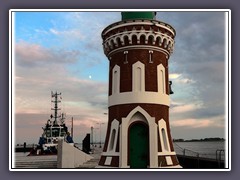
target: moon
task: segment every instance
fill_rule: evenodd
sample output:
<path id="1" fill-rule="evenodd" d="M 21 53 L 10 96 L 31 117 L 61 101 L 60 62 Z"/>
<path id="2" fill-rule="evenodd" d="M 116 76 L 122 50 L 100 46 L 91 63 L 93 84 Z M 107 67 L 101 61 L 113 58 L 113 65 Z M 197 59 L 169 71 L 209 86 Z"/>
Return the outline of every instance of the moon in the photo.
<path id="1" fill-rule="evenodd" d="M 89 79 L 92 79 L 92 77 L 93 76 L 89 75 Z"/>

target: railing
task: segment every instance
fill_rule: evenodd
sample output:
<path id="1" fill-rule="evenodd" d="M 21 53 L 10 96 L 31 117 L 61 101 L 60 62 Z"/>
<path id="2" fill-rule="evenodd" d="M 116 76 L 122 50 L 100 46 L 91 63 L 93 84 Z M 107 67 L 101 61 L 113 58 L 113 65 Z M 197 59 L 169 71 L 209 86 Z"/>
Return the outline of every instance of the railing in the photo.
<path id="1" fill-rule="evenodd" d="M 216 160 L 218 163 L 220 167 L 220 164 L 222 160 L 221 157 L 222 159 L 222 151 L 225 155 L 225 151 L 223 149 L 220 149 L 216 150 Z"/>
<path id="2" fill-rule="evenodd" d="M 174 143 L 175 152 L 179 155 L 182 155 L 184 159 L 188 156 L 188 157 L 192 157 L 196 158 L 197 162 L 195 163 L 197 163 L 197 167 L 199 167 L 199 160 L 205 158 L 205 159 L 209 159 L 215 160 L 217 161 L 219 168 L 220 166 L 220 164 L 224 161 L 225 151 L 222 149 L 217 149 L 215 152 L 215 154 L 212 153 L 201 153 L 185 148 L 180 147 L 177 143 Z M 215 155 L 215 159 L 214 159 L 214 155 Z"/>

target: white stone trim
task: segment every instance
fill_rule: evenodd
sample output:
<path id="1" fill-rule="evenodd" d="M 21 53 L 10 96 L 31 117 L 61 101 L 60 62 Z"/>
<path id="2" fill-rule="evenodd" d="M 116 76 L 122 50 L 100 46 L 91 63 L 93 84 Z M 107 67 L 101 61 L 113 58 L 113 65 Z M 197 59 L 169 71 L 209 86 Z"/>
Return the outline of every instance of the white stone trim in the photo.
<path id="1" fill-rule="evenodd" d="M 161 64 L 160 63 L 157 67 L 157 76 L 158 88 L 158 92 L 164 94 L 166 94 L 166 83 L 165 70 L 164 66 Z"/>
<path id="2" fill-rule="evenodd" d="M 138 106 L 130 112 L 126 118 L 122 118 L 122 123 L 120 127 L 120 159 L 119 157 L 120 162 L 119 167 L 127 167 L 128 151 L 128 131 L 129 127 L 134 120 L 134 115 L 139 112 L 140 113 L 141 113 L 144 118 L 145 119 L 141 119 L 141 121 L 145 121 L 145 123 L 147 123 L 149 127 L 149 141 L 152 143 L 149 143 L 150 147 L 149 147 L 150 167 L 151 168 L 157 167 L 157 125 L 155 122 L 155 118 L 150 116 L 146 111 L 139 106 Z"/>
<path id="3" fill-rule="evenodd" d="M 125 46 L 120 48 L 116 48 L 108 53 L 109 54 L 105 54 L 108 56 L 112 56 L 115 52 L 116 53 L 120 51 L 129 51 L 135 49 L 145 49 L 149 50 L 149 49 L 157 51 L 165 54 L 167 59 L 169 55 L 169 52 L 162 48 L 154 46 L 144 45 L 131 45 L 133 46 L 129 45 L 131 46 Z"/>
<path id="4" fill-rule="evenodd" d="M 144 91 L 146 92 L 125 92 L 116 94 L 112 94 L 108 99 L 108 106 L 110 107 L 115 105 L 126 104 L 139 103 L 156 104 L 169 106 L 170 104 L 170 100 L 169 95 L 156 92 Z"/>
<path id="5" fill-rule="evenodd" d="M 108 151 L 110 152 L 102 152 L 101 155 L 104 156 L 119 156 L 121 154 L 118 152 Z"/>
<path id="6" fill-rule="evenodd" d="M 120 66 L 117 65 L 116 64 L 112 70 L 112 94 L 118 94 L 120 91 Z M 116 78 L 114 77 L 117 76 Z M 116 71 L 116 75 L 115 73 Z"/>
<path id="7" fill-rule="evenodd" d="M 174 169 L 178 168 L 182 168 L 182 166 L 178 165 L 174 165 L 176 166 L 161 166 L 163 167 L 160 166 L 159 168 L 165 168 L 163 169 L 168 168 L 174 168 Z"/>
<path id="8" fill-rule="evenodd" d="M 163 45 L 161 44 L 164 43 L 164 47 L 162 47 L 171 53 L 173 52 L 174 44 L 175 43 L 171 36 L 168 35 L 160 32 L 156 32 L 152 30 L 148 30 L 143 29 L 136 31 L 137 30 L 125 31 L 124 31 L 120 33 L 116 33 L 105 39 L 104 40 L 103 44 L 104 50 L 105 53 L 111 51 L 120 46 L 125 46 L 125 37 L 130 45 L 132 45 L 133 36 L 137 38 L 137 44 L 140 44 L 140 40 L 142 36 L 143 36 L 145 44 L 149 44 L 149 37 L 152 37 L 152 41 L 150 43 L 151 45 L 155 45 L 157 40 L 158 39 L 159 39 L 159 43 L 157 44 L 159 47 Z"/>
<path id="9" fill-rule="evenodd" d="M 155 21 L 144 22 L 140 21 L 130 22 L 124 22 L 121 24 L 116 25 L 111 28 L 109 28 L 109 29 L 105 31 L 103 35 L 104 35 L 113 30 L 117 28 L 123 27 L 126 26 L 141 25 L 155 25 L 162 28 L 167 29 L 169 31 L 175 36 L 175 32 L 171 29 L 166 26 L 167 24 L 155 20 Z"/>
<path id="10" fill-rule="evenodd" d="M 170 156 L 167 156 L 165 157 L 167 165 L 173 165 L 173 164 L 172 160 Z"/>
<path id="11" fill-rule="evenodd" d="M 133 92 L 144 92 L 145 90 L 145 65 L 139 61 L 135 63 L 132 66 L 132 86 Z M 138 70 L 140 70 L 140 75 L 139 77 Z"/>
<path id="12" fill-rule="evenodd" d="M 126 152 L 122 149 L 125 149 L 123 147 L 123 143 L 122 143 L 125 138 L 121 137 L 123 136 L 122 132 L 123 132 L 121 123 L 119 127 L 120 132 L 119 143 L 119 155 L 120 153 L 119 160 L 119 167 L 126 167 L 127 165 L 127 161 L 125 161 L 125 158 L 121 158 L 124 156 L 122 155 L 127 155 L 123 153 Z"/>
<path id="13" fill-rule="evenodd" d="M 114 170 L 112 171 L 116 171 L 115 168 L 117 167 L 111 166 L 104 166 L 98 165 L 95 167 L 93 168 L 99 169 L 97 168 L 102 169 L 108 169 L 108 170 L 105 171 L 111 171 L 109 169 L 114 169 Z"/>
<path id="14" fill-rule="evenodd" d="M 152 59 L 153 51 L 151 50 L 149 50 L 149 63 L 153 63 L 153 57 Z"/>
<path id="15" fill-rule="evenodd" d="M 105 161 L 104 165 L 111 165 L 112 157 L 107 157 Z"/>
<path id="16" fill-rule="evenodd" d="M 158 45 L 161 46 L 165 38 L 167 44 L 169 45 L 169 49 L 173 47 L 174 45 L 174 40 L 169 35 L 159 32 L 144 30 L 145 29 L 138 31 L 135 30 L 131 31 L 125 31 L 121 33 L 116 33 L 109 37 L 104 40 L 104 45 L 106 45 L 110 48 L 114 48 L 113 47 L 114 44 L 117 48 L 119 44 L 118 38 L 120 40 L 121 44 L 121 45 L 125 45 L 124 42 L 124 38 L 127 37 L 130 45 L 131 43 L 132 45 L 132 39 L 135 35 L 137 38 L 137 42 L 139 45 L 140 41 L 140 37 L 143 36 L 144 36 L 145 40 L 145 43 L 148 43 L 149 36 L 151 36 L 153 37 L 153 41 L 152 44 L 154 45 L 157 39 L 160 38 L 160 41 Z"/>
<path id="17" fill-rule="evenodd" d="M 158 152 L 158 156 L 163 156 L 176 155 L 176 152 L 172 151 L 173 152 Z"/>
<path id="18" fill-rule="evenodd" d="M 128 56 L 128 51 L 124 51 L 124 64 L 127 64 L 128 62 L 128 57 L 127 54 Z"/>
<path id="19" fill-rule="evenodd" d="M 118 121 L 115 119 L 114 119 L 111 124 L 111 127 L 109 140 L 108 145 L 107 152 L 112 152 L 110 151 L 114 152 L 116 151 L 116 147 L 118 135 L 119 125 L 119 121 Z M 110 149 L 110 146 L 113 134 L 113 130 L 117 131 L 116 132 L 113 142 L 114 142 L 113 147 L 113 149 Z"/>
<path id="20" fill-rule="evenodd" d="M 163 153 L 167 153 L 171 152 L 169 141 L 169 139 L 167 131 L 166 123 L 164 119 L 160 119 L 162 120 L 158 121 L 158 128 L 160 139 L 161 144 L 161 148 Z M 165 144 L 164 138 L 162 134 L 162 130 L 163 128 L 165 132 L 166 142 Z M 165 147 L 166 146 L 168 147 Z"/>

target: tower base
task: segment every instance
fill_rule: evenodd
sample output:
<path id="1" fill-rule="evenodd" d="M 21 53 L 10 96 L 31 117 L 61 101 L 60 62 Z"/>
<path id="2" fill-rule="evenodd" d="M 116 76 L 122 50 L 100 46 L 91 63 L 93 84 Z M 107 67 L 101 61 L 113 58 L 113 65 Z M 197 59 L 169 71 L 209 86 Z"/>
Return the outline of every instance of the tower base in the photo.
<path id="1" fill-rule="evenodd" d="M 183 167 L 180 165 L 177 165 L 173 166 L 162 167 L 152 168 L 145 168 L 148 169 L 180 169 Z M 119 169 L 117 168 L 122 169 L 121 167 L 117 167 L 105 166 L 101 166 L 99 165 L 94 168 L 105 169 L 109 168 L 114 169 Z M 130 170 L 130 167 L 123 167 L 124 169 L 128 169 L 129 168 Z"/>

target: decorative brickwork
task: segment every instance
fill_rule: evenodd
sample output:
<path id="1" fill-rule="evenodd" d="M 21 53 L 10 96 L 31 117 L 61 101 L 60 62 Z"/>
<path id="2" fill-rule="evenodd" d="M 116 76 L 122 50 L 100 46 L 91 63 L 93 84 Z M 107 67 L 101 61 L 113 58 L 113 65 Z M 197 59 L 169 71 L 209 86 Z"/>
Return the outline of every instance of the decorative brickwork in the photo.
<path id="1" fill-rule="evenodd" d="M 154 168 L 179 166 L 174 150 L 170 131 L 169 118 L 169 97 L 168 60 L 174 48 L 174 44 L 175 30 L 168 24 L 155 20 L 148 19 L 140 20 L 131 19 L 115 23 L 104 29 L 102 33 L 104 53 L 109 58 L 109 102 L 108 125 L 105 143 L 100 161 L 98 166 L 129 168 L 139 166 L 133 162 L 142 163 L 141 168 Z M 136 144 L 144 143 L 145 150 L 142 155 L 138 150 L 144 148 L 132 146 Z M 130 135 L 133 137 L 140 137 L 131 140 Z M 143 128 L 141 133 L 138 129 L 139 127 Z M 144 137 L 145 141 L 141 140 L 140 136 Z M 134 156 L 139 153 L 139 159 Z M 134 124 L 135 128 L 131 128 Z"/>

